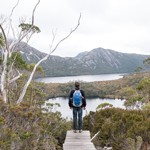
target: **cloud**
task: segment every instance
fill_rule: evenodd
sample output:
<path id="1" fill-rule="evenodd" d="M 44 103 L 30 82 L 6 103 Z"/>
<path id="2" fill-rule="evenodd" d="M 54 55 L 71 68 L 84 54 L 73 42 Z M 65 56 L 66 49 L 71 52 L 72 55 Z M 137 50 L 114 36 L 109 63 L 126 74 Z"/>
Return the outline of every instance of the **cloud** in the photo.
<path id="1" fill-rule="evenodd" d="M 50 42 L 52 38 L 52 31 L 56 31 L 56 37 L 55 44 L 62 38 L 69 33 L 72 28 L 76 25 L 80 13 L 82 14 L 81 23 L 78 29 L 73 34 L 71 37 L 62 43 L 54 54 L 64 56 L 74 56 L 83 51 L 88 51 L 95 48 L 99 47 L 103 47 L 107 49 L 111 49 L 116 50 L 122 52 L 133 53 L 150 54 L 149 48 L 150 38 L 150 8 L 150 1 L 148 0 L 108 0 L 62 0 L 64 1 L 56 0 L 42 0 L 35 13 L 35 24 L 40 27 L 42 32 L 38 35 L 34 35 L 33 39 L 28 43 L 36 48 L 44 52 L 49 52 L 49 48 Z M 14 16 L 15 20 L 19 17 L 23 16 L 31 18 L 31 14 L 37 0 L 25 0 L 27 1 L 20 0 L 18 7 L 14 10 Z M 8 13 L 14 5 L 15 1 L 4 0 L 0 7 L 2 13 L 8 15 Z"/>

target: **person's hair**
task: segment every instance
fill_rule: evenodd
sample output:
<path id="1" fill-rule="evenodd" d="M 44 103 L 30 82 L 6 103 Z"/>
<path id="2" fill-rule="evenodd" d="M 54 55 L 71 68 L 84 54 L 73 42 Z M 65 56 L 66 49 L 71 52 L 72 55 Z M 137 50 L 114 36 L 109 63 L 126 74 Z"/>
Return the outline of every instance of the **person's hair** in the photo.
<path id="1" fill-rule="evenodd" d="M 76 81 L 75 83 L 75 87 L 78 88 L 79 88 L 80 84 L 80 83 Z"/>

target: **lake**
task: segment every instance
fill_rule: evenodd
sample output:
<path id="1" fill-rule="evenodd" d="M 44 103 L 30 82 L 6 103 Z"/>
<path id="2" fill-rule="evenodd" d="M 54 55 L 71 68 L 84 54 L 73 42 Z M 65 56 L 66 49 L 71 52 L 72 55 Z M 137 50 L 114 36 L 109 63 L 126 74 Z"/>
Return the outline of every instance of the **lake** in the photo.
<path id="1" fill-rule="evenodd" d="M 51 77 L 39 78 L 34 81 L 40 82 L 49 83 L 64 83 L 76 81 L 83 81 L 87 82 L 100 81 L 114 80 L 117 79 L 122 78 L 124 74 L 103 74 L 99 75 L 87 75 L 77 76 L 73 76 L 57 77 Z"/>
<path id="2" fill-rule="evenodd" d="M 105 102 L 112 104 L 114 108 L 115 107 L 126 109 L 125 108 L 124 104 L 123 106 L 125 100 L 115 99 L 106 99 L 94 98 L 92 99 L 87 99 L 86 102 L 87 100 L 87 105 L 86 110 L 83 110 L 83 116 L 87 115 L 90 111 L 96 111 L 97 106 L 102 103 L 107 103 Z M 46 107 L 46 104 L 49 103 L 59 103 L 60 105 L 60 107 L 54 107 L 53 110 L 50 110 L 54 112 L 57 111 L 61 112 L 63 118 L 65 118 L 70 120 L 72 117 L 72 110 L 69 108 L 68 103 L 68 99 L 60 97 L 56 98 L 50 99 L 46 101 L 44 107 Z"/>
<path id="3" fill-rule="evenodd" d="M 92 75 L 74 76 L 56 77 L 48 77 L 36 79 L 37 82 L 52 83 L 64 83 L 76 81 L 83 81 L 87 82 L 100 81 L 105 81 L 118 79 L 122 78 L 124 74 L 102 74 L 100 75 Z M 123 104 L 124 104 L 124 100 L 116 99 L 105 99 L 95 98 L 91 99 L 87 99 L 87 105 L 86 110 L 83 111 L 83 117 L 91 111 L 96 111 L 97 106 L 102 103 L 107 103 L 105 102 L 112 104 L 114 107 L 125 108 Z M 70 120 L 72 117 L 72 110 L 69 108 L 68 103 L 68 99 L 63 98 L 61 97 L 57 97 L 59 98 L 50 99 L 46 101 L 44 107 L 48 107 L 45 105 L 48 103 L 56 103 L 60 104 L 61 107 L 54 107 L 54 109 L 50 111 L 57 111 L 61 112 L 62 116 L 63 117 Z"/>

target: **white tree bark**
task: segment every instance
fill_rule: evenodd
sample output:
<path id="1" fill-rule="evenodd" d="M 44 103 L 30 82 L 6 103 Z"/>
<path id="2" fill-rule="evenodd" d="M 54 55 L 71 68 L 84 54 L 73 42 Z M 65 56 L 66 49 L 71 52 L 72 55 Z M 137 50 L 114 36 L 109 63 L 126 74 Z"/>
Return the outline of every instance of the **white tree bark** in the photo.
<path id="1" fill-rule="evenodd" d="M 6 50 L 3 54 L 3 63 L 2 67 L 3 69 L 1 77 L 1 92 L 4 102 L 7 103 L 7 94 L 6 89 L 7 91 L 6 87 L 6 84 L 7 80 L 6 82 L 6 77 L 7 71 L 6 73 L 7 69 L 7 63 L 8 53 Z"/>
<path id="2" fill-rule="evenodd" d="M 22 72 L 21 74 L 17 69 L 18 75 L 13 78 L 8 82 L 11 83 L 12 83 L 18 79 L 22 76 Z"/>
<path id="3" fill-rule="evenodd" d="M 2 21 L 0 24 L 0 28 L 2 32 L 4 39 L 5 43 L 5 47 L 3 49 L 2 54 L 3 62 L 2 67 L 1 82 L 0 87 L 2 95 L 2 97 L 5 103 L 9 102 L 8 101 L 8 95 L 7 95 L 9 84 L 17 80 L 22 74 L 20 73 L 15 77 L 11 75 L 10 71 L 7 65 L 8 61 L 8 58 L 10 58 L 15 49 L 19 42 L 20 42 L 25 38 L 29 36 L 31 39 L 32 33 L 32 29 L 34 26 L 34 14 L 37 7 L 40 2 L 40 0 L 38 0 L 38 1 L 33 10 L 32 15 L 32 19 L 31 26 L 28 30 L 24 32 L 20 31 L 18 38 L 16 38 L 14 29 L 12 26 L 12 17 L 14 9 L 16 8 L 20 0 L 18 0 L 16 4 L 13 8 L 9 17 L 7 20 L 8 21 L 7 24 L 9 24 L 8 30 L 7 35 L 9 39 L 9 33 L 12 32 L 14 37 L 14 39 L 9 45 L 7 40 L 6 34 L 3 27 L 2 26 Z M 32 80 L 32 79 L 37 67 L 38 67 L 40 63 L 47 59 L 57 48 L 61 43 L 65 40 L 77 29 L 80 24 L 80 22 L 81 14 L 80 14 L 77 25 L 76 26 L 73 30 L 70 31 L 68 35 L 67 35 L 58 42 L 54 48 L 54 49 L 51 50 L 49 54 L 48 54 L 43 58 L 35 65 L 33 70 L 30 75 L 27 82 L 25 84 L 18 100 L 17 99 L 17 104 L 19 104 L 22 102 L 25 95 L 28 87 Z M 15 66 L 13 64 L 12 62 L 10 69 L 11 69 Z M 53 34 L 53 40 L 51 44 L 52 45 L 54 41 L 55 37 Z"/>
<path id="4" fill-rule="evenodd" d="M 42 59 L 35 65 L 33 70 L 28 80 L 25 85 L 21 94 L 18 100 L 17 99 L 17 104 L 20 104 L 22 102 L 28 87 L 31 82 L 32 79 L 37 67 L 38 67 L 40 63 L 46 60 L 57 48 L 61 43 L 65 40 L 77 29 L 80 24 L 81 14 L 80 15 L 78 21 L 78 23 L 76 27 L 72 30 L 71 31 L 68 35 L 61 39 L 56 45 L 53 50 Z"/>
<path id="5" fill-rule="evenodd" d="M 12 54 L 15 50 L 17 44 L 23 40 L 27 35 L 31 33 L 32 29 L 32 28 L 34 25 L 34 14 L 37 7 L 40 2 L 40 0 L 38 0 L 38 1 L 33 10 L 32 15 L 32 19 L 31 28 L 27 29 L 29 30 L 23 33 L 21 30 L 20 33 L 17 39 L 16 38 L 14 28 L 12 26 L 12 18 L 11 18 L 13 14 L 14 9 L 16 8 L 19 3 L 20 0 L 18 0 L 16 4 L 13 8 L 10 15 L 7 19 L 5 19 L 1 17 L 0 28 L 4 39 L 4 43 L 5 43 L 3 48 L 2 49 L 1 53 L 2 57 L 2 70 L 1 77 L 0 81 L 1 81 L 0 85 L 0 89 L 3 101 L 6 103 L 8 102 L 8 95 L 7 95 L 9 84 L 17 80 L 22 74 L 19 73 L 18 76 L 15 77 L 11 79 L 11 72 L 13 72 L 7 69 L 9 69 L 7 65 L 8 61 L 8 58 L 10 58 Z M 8 44 L 8 41 L 9 35 L 12 31 L 14 38 L 14 40 L 10 43 L 12 44 Z M 14 66 L 12 62 L 10 69 L 12 69 Z M 3 26 L 6 22 L 7 26 L 7 27 L 4 28 Z M 6 30 L 6 31 L 4 30 L 5 28 Z M 7 31 L 7 35 L 6 33 Z"/>

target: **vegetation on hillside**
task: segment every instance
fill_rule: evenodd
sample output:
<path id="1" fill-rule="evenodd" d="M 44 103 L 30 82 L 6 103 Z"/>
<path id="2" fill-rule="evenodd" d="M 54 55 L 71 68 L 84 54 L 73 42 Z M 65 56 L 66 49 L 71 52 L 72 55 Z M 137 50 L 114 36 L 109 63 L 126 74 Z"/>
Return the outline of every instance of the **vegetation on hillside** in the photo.
<path id="1" fill-rule="evenodd" d="M 35 149 L 54 150 L 62 150 L 62 145 L 64 141 L 66 133 L 67 130 L 71 128 L 69 122 L 62 118 L 60 113 L 58 112 L 55 113 L 51 112 L 47 112 L 43 113 L 41 108 L 34 106 L 29 103 L 23 103 L 20 105 L 11 105 L 5 104 L 1 99 L 0 101 L 0 126 L 1 130 L 0 135 L 0 149 L 7 150 L 9 149 L 14 150 L 28 149 L 31 150 Z"/>
<path id="2" fill-rule="evenodd" d="M 127 97 L 123 91 L 129 87 L 135 89 L 137 85 L 142 79 L 147 77 L 148 78 L 150 77 L 150 73 L 135 73 L 137 74 L 125 75 L 123 78 L 115 80 L 108 81 L 104 81 L 86 82 L 80 81 L 81 83 L 81 88 L 84 89 L 87 98 L 92 98 L 96 97 L 105 98 L 119 98 L 123 99 Z M 67 97 L 70 90 L 74 88 L 74 82 L 70 82 L 66 83 L 51 83 L 47 84 L 47 93 L 49 96 L 50 97 Z"/>
<path id="3" fill-rule="evenodd" d="M 108 97 L 121 97 L 127 99 L 126 106 L 128 110 L 124 110 L 112 108 L 106 108 L 107 106 L 112 107 L 108 104 L 100 105 L 102 106 L 97 107 L 97 112 L 92 112 L 84 118 L 84 129 L 90 130 L 92 135 L 99 131 L 101 132 L 94 141 L 96 146 L 113 146 L 113 148 L 117 150 L 122 146 L 127 147 L 132 143 L 132 145 L 139 145 L 144 149 L 143 147 L 149 146 L 150 128 L 149 115 L 150 106 L 148 102 L 149 100 L 149 90 L 150 82 L 148 73 L 143 74 L 139 73 L 123 77 L 122 79 L 111 81 L 93 82 L 89 83 L 83 82 L 81 83 L 81 87 L 85 90 L 87 97 L 95 97 L 99 96 Z M 62 84 L 56 83 L 47 84 L 34 82 L 31 82 L 26 93 L 25 98 L 25 102 L 20 105 L 15 105 L 15 101 L 19 95 L 20 90 L 26 81 L 26 75 L 24 75 L 18 80 L 9 94 L 10 103 L 7 104 L 0 100 L 0 125 L 1 129 L 3 129 L 0 135 L 0 148 L 5 150 L 6 149 L 21 149 L 24 147 L 28 148 L 47 149 L 62 149 L 62 145 L 64 141 L 67 130 L 71 129 L 72 125 L 71 123 L 62 118 L 59 112 L 53 113 L 54 112 L 49 112 L 42 108 L 42 106 L 48 97 L 68 96 L 69 91 L 74 88 L 74 83 L 72 82 Z M 50 107 L 54 107 L 51 104 Z M 136 108 L 137 110 L 132 110 Z M 140 103 L 140 107 L 138 107 Z M 124 143 L 120 142 L 124 141 Z"/>
<path id="4" fill-rule="evenodd" d="M 114 150 L 147 150 L 150 145 L 150 110 L 140 111 L 142 110 L 126 110 L 115 108 L 105 108 L 107 109 L 102 109 L 96 112 L 92 112 L 87 116 L 84 119 L 84 129 L 92 131 L 91 132 L 91 136 L 94 136 L 99 130 L 100 132 L 94 140 L 94 144 L 98 147 L 102 147 L 106 146 L 109 147 L 113 147 Z"/>

